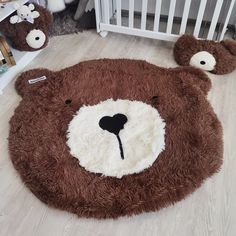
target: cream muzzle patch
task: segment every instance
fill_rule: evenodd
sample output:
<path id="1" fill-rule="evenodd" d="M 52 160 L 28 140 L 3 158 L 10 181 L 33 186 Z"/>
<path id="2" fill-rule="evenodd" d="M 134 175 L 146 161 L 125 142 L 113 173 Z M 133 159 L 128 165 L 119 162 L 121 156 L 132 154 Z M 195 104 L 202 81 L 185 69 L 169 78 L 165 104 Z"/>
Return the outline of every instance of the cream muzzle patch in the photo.
<path id="1" fill-rule="evenodd" d="M 120 178 L 125 175 L 136 173 L 140 172 L 151 166 L 165 147 L 165 123 L 156 109 L 149 105 L 139 101 L 115 100 L 109 99 L 93 106 L 84 106 L 78 111 L 69 124 L 67 134 L 67 145 L 69 146 L 71 155 L 78 159 L 81 165 L 88 171 L 114 177 Z"/>
<path id="2" fill-rule="evenodd" d="M 206 51 L 200 51 L 192 56 L 190 60 L 190 65 L 201 69 L 206 71 L 210 71 L 214 70 L 216 64 L 216 60 L 213 55 Z"/>

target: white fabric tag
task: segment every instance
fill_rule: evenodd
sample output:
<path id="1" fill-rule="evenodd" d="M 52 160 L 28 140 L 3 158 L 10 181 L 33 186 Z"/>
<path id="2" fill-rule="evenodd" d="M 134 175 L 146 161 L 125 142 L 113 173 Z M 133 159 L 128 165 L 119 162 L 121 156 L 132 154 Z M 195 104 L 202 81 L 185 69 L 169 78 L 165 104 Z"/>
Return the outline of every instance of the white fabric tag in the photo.
<path id="1" fill-rule="evenodd" d="M 29 85 L 30 84 L 33 84 L 47 79 L 47 77 L 45 76 L 41 76 L 43 77 L 40 77 L 33 79 L 28 80 Z"/>
<path id="2" fill-rule="evenodd" d="M 34 18 L 32 17 L 27 17 L 27 20 L 25 20 L 32 24 L 34 23 Z"/>

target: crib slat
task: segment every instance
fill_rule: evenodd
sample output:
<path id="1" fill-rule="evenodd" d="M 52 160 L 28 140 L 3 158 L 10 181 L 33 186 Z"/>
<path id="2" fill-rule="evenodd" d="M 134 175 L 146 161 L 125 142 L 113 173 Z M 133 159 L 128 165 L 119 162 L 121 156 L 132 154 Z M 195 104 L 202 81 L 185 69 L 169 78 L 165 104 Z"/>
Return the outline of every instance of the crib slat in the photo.
<path id="1" fill-rule="evenodd" d="M 212 19 L 208 34 L 207 39 L 213 39 L 214 34 L 218 20 L 221 10 L 223 4 L 223 0 L 218 0 L 216 4 Z"/>
<path id="2" fill-rule="evenodd" d="M 96 26 L 97 32 L 100 32 L 100 27 L 99 22 L 100 24 L 100 20 L 101 14 L 100 16 L 101 12 L 100 7 L 99 0 L 95 0 L 95 6 L 96 12 L 95 10 L 96 20 Z"/>
<path id="3" fill-rule="evenodd" d="M 104 2 L 103 0 L 103 5 L 102 6 L 104 10 L 104 15 L 103 18 L 104 16 L 104 21 L 107 25 L 108 24 L 110 23 L 109 10 L 109 0 L 105 0 Z"/>
<path id="4" fill-rule="evenodd" d="M 129 0 L 129 27 L 132 28 L 133 28 L 133 24 L 134 14 L 134 0 Z"/>
<path id="5" fill-rule="evenodd" d="M 234 3 L 235 5 L 235 0 L 231 0 L 231 4 L 230 4 L 228 12 L 226 18 L 224 22 L 224 25 L 219 39 L 220 41 L 223 40 L 225 33 L 226 32 L 228 23 L 233 9 Z"/>
<path id="6" fill-rule="evenodd" d="M 116 0 L 116 4 L 117 14 L 117 25 L 120 26 L 121 26 L 121 0 Z"/>
<path id="7" fill-rule="evenodd" d="M 203 17 L 204 14 L 207 1 L 208 0 L 201 0 L 201 2 L 199 8 L 198 15 L 197 17 L 195 26 L 193 35 L 196 37 L 200 36 L 199 35 L 201 25 Z"/>
<path id="8" fill-rule="evenodd" d="M 181 24 L 180 29 L 180 34 L 184 34 L 186 30 L 187 22 L 190 8 L 191 2 L 191 0 L 185 0 L 185 3 L 183 13 Z"/>
<path id="9" fill-rule="evenodd" d="M 159 31 L 160 16 L 161 10 L 162 0 L 156 0 L 155 12 L 154 25 L 153 30 L 155 31 Z"/>
<path id="10" fill-rule="evenodd" d="M 141 21 L 141 29 L 144 30 L 146 29 L 146 24 L 147 10 L 147 4 L 148 0 L 142 0 L 142 6 Z"/>
<path id="11" fill-rule="evenodd" d="M 171 34 L 173 24 L 174 14 L 175 10 L 176 0 L 171 0 L 169 9 L 168 20 L 167 25 L 167 29 L 166 33 L 169 34 Z"/>

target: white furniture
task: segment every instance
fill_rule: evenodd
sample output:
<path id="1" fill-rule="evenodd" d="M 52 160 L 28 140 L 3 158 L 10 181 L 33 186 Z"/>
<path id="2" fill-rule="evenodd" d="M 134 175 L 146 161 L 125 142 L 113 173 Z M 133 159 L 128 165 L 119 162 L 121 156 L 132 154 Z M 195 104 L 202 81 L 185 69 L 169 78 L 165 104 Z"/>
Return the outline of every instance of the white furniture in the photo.
<path id="1" fill-rule="evenodd" d="M 177 0 L 169 0 L 169 8 L 166 15 L 167 15 L 166 29 L 164 31 L 160 29 L 160 21 L 162 5 L 168 5 L 162 0 L 109 0 L 95 0 L 96 17 L 97 25 L 97 31 L 104 37 L 109 31 L 114 32 L 145 37 L 171 41 L 175 41 L 181 34 L 188 33 L 188 21 L 194 19 L 190 19 L 190 12 L 195 12 L 196 16 L 194 20 L 193 32 L 190 33 L 197 37 L 218 40 L 222 40 L 227 29 L 227 26 L 236 0 L 202 0 L 198 1 L 192 0 L 185 0 L 181 6 Z M 181 12 L 179 32 L 174 32 L 174 17 L 179 16 L 179 12 Z M 154 13 L 154 18 L 152 28 L 147 28 L 147 13 Z M 138 27 L 134 25 L 134 13 L 138 11 L 140 14 L 140 23 Z M 128 14 L 128 22 L 125 25 L 122 14 L 122 10 L 127 10 Z M 178 14 L 176 14 L 176 6 L 178 6 Z M 136 8 L 139 4 L 140 8 Z M 151 8 L 149 3 L 152 3 Z"/>
<path id="2" fill-rule="evenodd" d="M 13 49 L 11 49 L 14 57 L 16 61 L 16 65 L 12 67 L 6 72 L 0 75 L 0 94 L 4 93 L 3 92 L 3 90 L 7 85 L 18 73 L 22 71 L 25 66 L 37 56 L 40 52 L 40 49 L 39 51 L 31 52 L 23 52 Z M 14 1 L 12 2 L 10 2 L 5 5 L 5 8 L 0 8 L 0 21 L 4 20 L 7 17 L 16 10 L 13 8 Z M 29 1 L 30 0 L 19 0 L 17 1 L 21 4 L 23 4 Z M 0 30 L 1 32 L 1 28 Z"/>

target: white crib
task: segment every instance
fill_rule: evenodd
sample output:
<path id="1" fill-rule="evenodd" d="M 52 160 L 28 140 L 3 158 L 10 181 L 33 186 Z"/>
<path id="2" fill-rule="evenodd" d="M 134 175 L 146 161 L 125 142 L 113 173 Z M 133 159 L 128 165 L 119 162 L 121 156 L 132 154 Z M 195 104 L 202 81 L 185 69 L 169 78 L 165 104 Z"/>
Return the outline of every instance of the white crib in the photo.
<path id="1" fill-rule="evenodd" d="M 149 3 L 153 2 L 154 0 L 95 0 L 96 19 L 97 25 L 97 31 L 101 36 L 105 37 L 108 32 L 114 32 L 156 39 L 171 41 L 175 41 L 181 34 L 188 33 L 192 34 L 198 38 L 204 38 L 216 40 L 222 40 L 226 31 L 229 20 L 234 6 L 235 0 L 185 0 L 180 7 L 182 7 L 180 16 L 176 17 L 176 6 L 179 2 L 176 0 L 169 0 L 169 8 L 167 13 L 165 30 L 161 30 L 161 14 L 162 4 L 167 2 L 160 0 L 156 0 L 153 7 L 150 9 Z M 190 19 L 190 11 L 194 11 L 197 13 L 194 19 Z M 147 27 L 147 20 L 149 16 L 153 19 L 153 23 Z M 135 25 L 135 15 L 139 15 L 140 23 Z M 137 1 L 141 4 L 140 11 L 137 11 Z M 178 19 L 179 25 L 175 23 L 174 19 Z M 192 22 L 191 27 L 188 27 L 188 22 Z M 122 8 L 125 4 L 127 9 Z M 150 11 L 153 14 L 149 14 Z M 192 31 L 188 29 L 192 28 Z"/>

